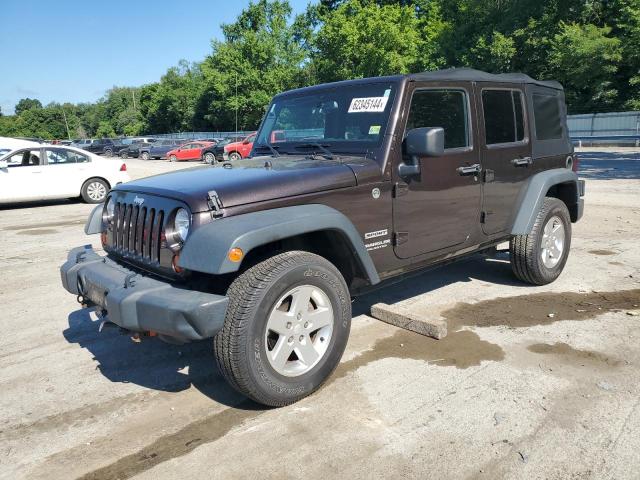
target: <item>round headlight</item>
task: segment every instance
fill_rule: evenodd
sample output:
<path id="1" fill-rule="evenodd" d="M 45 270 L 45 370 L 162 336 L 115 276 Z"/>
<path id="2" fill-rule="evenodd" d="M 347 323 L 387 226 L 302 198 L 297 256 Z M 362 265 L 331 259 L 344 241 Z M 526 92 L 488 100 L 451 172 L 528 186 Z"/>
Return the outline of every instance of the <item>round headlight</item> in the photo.
<path id="1" fill-rule="evenodd" d="M 177 236 L 181 241 L 185 241 L 189 232 L 190 224 L 190 216 L 187 210 L 181 207 L 176 213 L 174 221 L 174 231 Z"/>
<path id="2" fill-rule="evenodd" d="M 108 223 L 112 221 L 114 217 L 115 206 L 115 202 L 113 198 L 114 197 L 110 197 L 105 207 L 103 215 L 103 220 Z"/>

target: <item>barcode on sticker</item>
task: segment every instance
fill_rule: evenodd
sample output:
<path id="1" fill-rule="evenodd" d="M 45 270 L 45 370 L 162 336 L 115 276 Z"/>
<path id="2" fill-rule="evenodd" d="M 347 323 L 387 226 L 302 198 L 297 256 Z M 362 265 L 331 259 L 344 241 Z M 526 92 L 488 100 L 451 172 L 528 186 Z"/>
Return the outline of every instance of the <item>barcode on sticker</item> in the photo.
<path id="1" fill-rule="evenodd" d="M 367 97 L 365 98 L 353 98 L 349 108 L 348 113 L 375 112 L 384 112 L 386 105 L 388 101 L 388 97 Z"/>

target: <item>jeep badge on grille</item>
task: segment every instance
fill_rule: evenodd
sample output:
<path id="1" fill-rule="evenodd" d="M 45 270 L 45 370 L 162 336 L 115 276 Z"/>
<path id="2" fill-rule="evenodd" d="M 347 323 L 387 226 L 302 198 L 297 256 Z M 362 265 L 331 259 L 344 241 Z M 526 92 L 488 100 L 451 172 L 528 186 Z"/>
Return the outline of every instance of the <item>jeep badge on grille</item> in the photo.
<path id="1" fill-rule="evenodd" d="M 144 202 L 144 198 L 143 198 L 136 196 L 133 201 L 133 203 L 139 206 L 141 206 Z"/>

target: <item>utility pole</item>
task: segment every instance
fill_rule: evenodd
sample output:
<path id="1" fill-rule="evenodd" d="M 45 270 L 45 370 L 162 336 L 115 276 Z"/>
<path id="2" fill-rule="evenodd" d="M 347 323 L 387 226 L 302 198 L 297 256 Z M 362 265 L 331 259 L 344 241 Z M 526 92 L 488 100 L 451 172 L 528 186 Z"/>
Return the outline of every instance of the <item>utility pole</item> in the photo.
<path id="1" fill-rule="evenodd" d="M 136 103 L 135 96 L 135 92 L 132 88 L 132 92 L 133 106 L 134 110 L 136 110 Z"/>
<path id="2" fill-rule="evenodd" d="M 63 106 L 61 106 L 66 128 L 68 137 L 68 140 L 71 140 L 71 138 L 68 124 L 65 111 Z"/>
<path id="3" fill-rule="evenodd" d="M 238 74 L 236 70 L 235 77 L 235 125 L 236 139 L 236 143 L 238 140 Z"/>

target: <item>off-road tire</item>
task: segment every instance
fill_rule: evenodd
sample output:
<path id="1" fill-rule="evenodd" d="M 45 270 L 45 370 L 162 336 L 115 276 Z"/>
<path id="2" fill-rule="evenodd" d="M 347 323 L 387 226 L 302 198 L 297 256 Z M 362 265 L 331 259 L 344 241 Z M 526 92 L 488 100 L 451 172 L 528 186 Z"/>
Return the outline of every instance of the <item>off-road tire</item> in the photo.
<path id="1" fill-rule="evenodd" d="M 322 257 L 305 251 L 290 251 L 273 256 L 251 267 L 235 279 L 228 290 L 229 303 L 223 329 L 214 337 L 213 348 L 218 366 L 223 376 L 234 389 L 261 404 L 277 407 L 293 403 L 316 391 L 331 374 L 339 363 L 347 343 L 351 322 L 351 305 L 349 292 L 343 277 L 334 265 Z M 328 297 L 333 310 L 333 329 L 327 350 L 315 366 L 307 372 L 295 377 L 284 376 L 275 371 L 267 358 L 265 331 L 269 315 L 279 298 L 297 285 L 309 285 L 320 288 Z"/>
<path id="2" fill-rule="evenodd" d="M 89 178 L 83 185 L 81 189 L 81 197 L 86 203 L 95 204 L 104 202 L 109 192 L 110 188 L 109 184 L 104 180 L 100 178 Z"/>
<path id="3" fill-rule="evenodd" d="M 537 216 L 532 230 L 529 234 L 513 236 L 510 241 L 510 258 L 512 270 L 516 277 L 524 282 L 536 285 L 543 285 L 553 282 L 561 273 L 566 263 L 569 253 L 571 241 L 571 221 L 567 207 L 561 200 L 547 196 L 544 201 L 543 205 Z M 559 217 L 564 227 L 565 236 L 563 252 L 558 263 L 552 269 L 545 266 L 541 258 L 543 234 L 544 227 L 550 219 L 555 216 Z"/>

